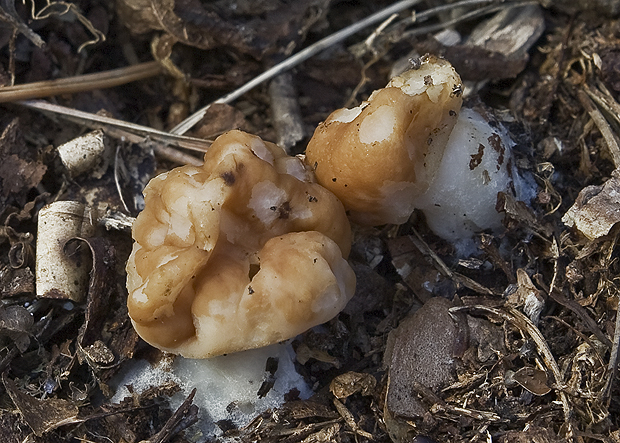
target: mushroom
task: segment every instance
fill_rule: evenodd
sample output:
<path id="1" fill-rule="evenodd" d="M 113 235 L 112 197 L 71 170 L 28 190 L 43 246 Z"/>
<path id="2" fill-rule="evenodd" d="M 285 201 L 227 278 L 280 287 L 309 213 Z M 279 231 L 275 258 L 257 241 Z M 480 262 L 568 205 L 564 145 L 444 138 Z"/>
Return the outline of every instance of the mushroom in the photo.
<path id="1" fill-rule="evenodd" d="M 343 203 L 353 221 L 363 225 L 403 224 L 416 208 L 424 212 L 429 226 L 437 235 L 455 244 L 458 252 L 467 255 L 474 232 L 501 227 L 502 217 L 495 209 L 498 192 L 510 193 L 523 200 L 532 199 L 536 185 L 520 177 L 512 159 L 511 148 L 515 145 L 504 128 L 479 104 L 480 111 L 461 107 L 461 80 L 448 61 L 430 56 L 422 58 L 417 66 L 392 79 L 385 88 L 373 92 L 367 101 L 355 108 L 337 110 L 318 126 L 306 150 L 306 163 L 314 169 L 318 182 L 333 192 Z"/>
<path id="2" fill-rule="evenodd" d="M 343 206 L 335 196 L 318 184 L 299 158 L 287 156 L 278 146 L 241 131 L 231 131 L 217 138 L 205 156 L 203 167 L 183 166 L 155 177 L 144 190 L 145 208 L 138 216 L 133 227 L 134 247 L 127 264 L 128 309 L 135 329 L 144 340 L 160 349 L 192 358 L 204 358 L 272 344 L 295 336 L 334 317 L 354 294 L 355 276 L 345 259 L 350 251 L 351 231 Z"/>
<path id="3" fill-rule="evenodd" d="M 462 104 L 460 77 L 447 61 L 434 57 L 424 57 L 418 66 L 392 79 L 385 88 L 373 92 L 366 102 L 355 108 L 337 110 L 318 126 L 306 149 L 306 161 L 314 170 L 318 182 L 334 193 L 343 203 L 349 212 L 352 220 L 360 224 L 373 225 L 389 223 L 403 224 L 414 210 L 414 199 L 428 188 L 443 157 L 444 150 Z"/>

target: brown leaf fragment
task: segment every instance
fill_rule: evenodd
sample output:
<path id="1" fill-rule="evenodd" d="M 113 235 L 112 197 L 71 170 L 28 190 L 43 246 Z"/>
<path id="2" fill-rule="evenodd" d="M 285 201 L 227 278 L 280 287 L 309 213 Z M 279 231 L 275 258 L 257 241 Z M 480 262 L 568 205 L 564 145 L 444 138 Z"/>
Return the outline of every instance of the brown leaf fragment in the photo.
<path id="1" fill-rule="evenodd" d="M 541 8 L 537 5 L 530 5 L 522 7 L 506 8 L 479 26 L 472 32 L 468 41 L 463 44 L 445 45 L 432 37 L 415 47 L 421 53 L 427 52 L 443 56 L 451 62 L 464 80 L 481 81 L 514 78 L 524 70 L 529 59 L 528 51 L 544 31 L 545 24 Z"/>
<path id="2" fill-rule="evenodd" d="M 477 356 L 479 361 L 484 363 L 489 361 L 498 354 L 505 355 L 506 351 L 503 337 L 503 333 L 500 327 L 484 319 L 474 317 L 467 315 L 466 319 L 469 343 L 463 345 L 468 346 L 477 345 Z"/>
<path id="3" fill-rule="evenodd" d="M 523 367 L 511 375 L 511 379 L 513 380 L 525 389 L 535 395 L 540 396 L 545 395 L 551 391 L 551 389 L 547 383 L 547 375 L 545 371 L 531 367 Z"/>
<path id="4" fill-rule="evenodd" d="M 446 46 L 436 40 L 431 38 L 415 46 L 420 53 L 429 53 L 436 54 L 447 59 L 457 70 L 463 80 L 473 81 L 496 80 L 506 78 L 514 78 L 525 68 L 528 59 L 527 55 L 521 55 L 509 57 L 499 52 L 487 50 L 485 48 L 462 44 L 450 46 Z"/>
<path id="5" fill-rule="evenodd" d="M 350 371 L 334 378 L 330 384 L 330 391 L 336 398 L 341 399 L 346 398 L 358 392 L 364 395 L 369 395 L 373 393 L 377 383 L 375 377 L 370 374 Z"/>
<path id="6" fill-rule="evenodd" d="M 96 340 L 93 344 L 83 348 L 84 353 L 88 356 L 89 360 L 90 360 L 97 364 L 104 365 L 109 365 L 114 361 L 115 357 L 111 350 L 105 346 L 105 344 L 100 340 Z"/>
<path id="7" fill-rule="evenodd" d="M 132 1 L 120 1 L 117 5 L 117 11 L 122 21 L 127 24 L 131 24 L 130 28 L 132 33 L 141 34 L 154 30 L 162 29 L 160 22 L 169 14 L 174 14 L 173 10 L 174 6 L 174 0 L 160 0 L 156 1 L 144 0 L 136 0 Z"/>
<path id="8" fill-rule="evenodd" d="M 33 220 L 39 208 L 49 200 L 50 193 L 43 192 L 35 197 L 34 199 L 28 202 L 21 208 L 10 207 L 3 224 L 6 226 L 16 226 L 23 222 Z"/>
<path id="9" fill-rule="evenodd" d="M 612 173 L 612 177 L 601 186 L 588 186 L 582 189 L 573 205 L 561 219 L 567 226 L 576 228 L 584 235 L 591 240 L 598 238 L 609 233 L 610 229 L 620 220 L 620 199 L 617 198 L 620 193 L 620 171 L 615 169 Z"/>
<path id="10" fill-rule="evenodd" d="M 3 197 L 7 198 L 11 195 L 15 195 L 36 186 L 40 181 L 47 168 L 42 164 L 33 162 L 29 162 L 21 158 L 14 154 L 5 158 L 0 165 L 0 176 L 3 184 L 2 189 Z"/>
<path id="11" fill-rule="evenodd" d="M 13 380 L 9 379 L 6 374 L 3 374 L 3 383 L 11 399 L 20 413 L 36 435 L 40 437 L 45 433 L 64 425 L 76 423 L 80 423 L 82 420 L 78 418 L 78 407 L 74 404 L 66 400 L 49 398 L 41 400 L 21 391 Z"/>
<path id="12" fill-rule="evenodd" d="M 332 356 L 326 351 L 320 349 L 312 348 L 305 344 L 306 343 L 301 343 L 296 350 L 296 358 L 299 363 L 303 365 L 307 363 L 310 359 L 314 359 L 321 362 L 330 364 L 338 368 L 342 365 L 337 358 Z"/>
<path id="13" fill-rule="evenodd" d="M 550 236 L 553 231 L 552 227 L 548 225 L 540 223 L 533 212 L 524 202 L 516 200 L 514 197 L 507 193 L 499 192 L 497 197 L 496 208 L 497 212 L 505 212 L 508 223 L 515 222 L 524 226 L 546 237 Z"/>
<path id="14" fill-rule="evenodd" d="M 309 418 L 316 418 L 333 419 L 339 416 L 334 411 L 324 405 L 324 404 L 309 400 L 305 401 L 294 401 L 285 403 L 282 408 L 288 414 L 295 420 L 299 420 Z"/>
<path id="15" fill-rule="evenodd" d="M 232 7 L 212 5 L 208 2 L 200 2 L 196 0 L 124 0 L 117 3 L 118 14 L 123 22 L 136 34 L 143 34 L 153 30 L 162 30 L 174 37 L 179 42 L 202 49 L 212 49 L 224 46 L 232 48 L 260 59 L 265 54 L 279 49 L 280 45 L 287 47 L 286 42 L 293 44 L 305 35 L 305 30 L 322 17 L 327 2 L 323 0 L 289 2 L 279 1 L 270 8 L 264 9 L 260 7 L 261 2 L 254 3 L 248 14 L 237 14 L 237 3 Z"/>

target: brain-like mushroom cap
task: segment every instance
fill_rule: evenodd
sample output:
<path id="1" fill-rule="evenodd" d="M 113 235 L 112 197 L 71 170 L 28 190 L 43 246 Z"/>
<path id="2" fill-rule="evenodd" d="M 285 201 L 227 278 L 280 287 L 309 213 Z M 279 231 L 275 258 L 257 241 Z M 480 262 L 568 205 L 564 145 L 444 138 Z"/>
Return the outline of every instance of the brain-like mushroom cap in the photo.
<path id="1" fill-rule="evenodd" d="M 193 358 L 203 358 L 267 345 L 292 337 L 335 316 L 353 295 L 355 284 L 354 274 L 345 259 L 350 249 L 351 231 L 343 206 L 334 195 L 316 183 L 298 158 L 287 156 L 280 148 L 257 137 L 238 131 L 231 131 L 219 137 L 206 154 L 203 168 L 183 166 L 154 178 L 144 190 L 145 208 L 133 225 L 134 248 L 127 264 L 130 317 L 137 331 L 144 340 L 161 349 Z"/>
<path id="2" fill-rule="evenodd" d="M 425 191 L 441 161 L 444 147 L 455 124 L 462 102 L 460 77 L 447 61 L 433 57 L 423 58 L 420 66 L 392 79 L 385 88 L 376 91 L 361 105 L 352 109 L 341 109 L 334 112 L 317 128 L 306 150 L 306 160 L 309 166 L 315 169 L 317 181 L 335 194 L 350 212 L 351 218 L 358 223 L 370 225 L 405 222 L 414 210 L 413 201 L 416 195 Z"/>

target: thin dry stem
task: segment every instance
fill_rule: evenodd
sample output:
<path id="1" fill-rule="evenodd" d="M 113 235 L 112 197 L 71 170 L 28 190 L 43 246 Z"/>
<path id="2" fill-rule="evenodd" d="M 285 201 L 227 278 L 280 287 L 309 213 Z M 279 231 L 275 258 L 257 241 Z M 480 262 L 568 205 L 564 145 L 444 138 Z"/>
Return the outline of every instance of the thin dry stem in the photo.
<path id="1" fill-rule="evenodd" d="M 158 62 L 152 61 L 132 66 L 101 72 L 76 76 L 54 80 L 49 80 L 18 85 L 0 88 L 0 103 L 10 102 L 81 92 L 99 89 L 103 89 L 117 86 L 158 75 L 161 71 L 161 67 Z"/>
<path id="2" fill-rule="evenodd" d="M 166 145 L 173 146 L 204 153 L 211 146 L 211 141 L 197 138 L 174 134 L 144 126 L 108 117 L 77 110 L 49 103 L 41 100 L 35 101 L 27 101 L 19 102 L 19 104 L 40 111 L 54 114 L 90 127 L 98 128 L 103 126 L 110 135 L 117 137 L 124 137 L 133 142 L 141 142 L 147 137 L 156 142 Z"/>

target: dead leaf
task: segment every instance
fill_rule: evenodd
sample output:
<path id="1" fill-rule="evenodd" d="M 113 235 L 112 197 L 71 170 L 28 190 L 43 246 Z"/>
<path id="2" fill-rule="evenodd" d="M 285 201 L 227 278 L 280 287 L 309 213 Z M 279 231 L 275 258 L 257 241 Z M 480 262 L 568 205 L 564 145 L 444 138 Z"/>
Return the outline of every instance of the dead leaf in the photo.
<path id="1" fill-rule="evenodd" d="M 547 383 L 547 375 L 545 371 L 531 367 L 523 367 L 514 373 L 512 378 L 522 387 L 533 394 L 539 396 L 545 395 L 551 391 L 551 389 Z"/>
<path id="2" fill-rule="evenodd" d="M 396 417 L 414 418 L 423 417 L 428 409 L 419 399 L 411 387 L 416 383 L 432 391 L 455 381 L 457 363 L 453 356 L 453 352 L 457 338 L 457 329 L 453 319 L 449 312 L 452 302 L 437 296 L 427 301 L 424 306 L 408 317 L 390 334 L 384 359 L 385 363 L 389 368 L 389 376 L 388 389 L 385 407 Z"/>
<path id="3" fill-rule="evenodd" d="M 33 431 L 39 437 L 48 432 L 59 427 L 68 424 L 79 423 L 83 420 L 77 418 L 78 414 L 78 406 L 66 400 L 49 398 L 47 399 L 38 399 L 20 390 L 15 382 L 3 374 L 3 382 L 6 389 L 14 404 Z"/>

